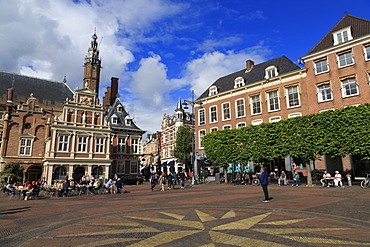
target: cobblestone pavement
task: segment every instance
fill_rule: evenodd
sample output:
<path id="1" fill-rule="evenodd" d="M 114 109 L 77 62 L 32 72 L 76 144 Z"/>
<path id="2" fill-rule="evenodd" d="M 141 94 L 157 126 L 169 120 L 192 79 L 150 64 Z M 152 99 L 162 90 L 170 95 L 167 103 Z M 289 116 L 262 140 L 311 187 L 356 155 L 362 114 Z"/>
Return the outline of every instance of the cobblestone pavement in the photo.
<path id="1" fill-rule="evenodd" d="M 262 246 L 370 246 L 370 189 L 362 189 L 357 185 L 345 189 L 309 187 L 303 186 L 296 187 L 271 185 L 268 190 L 273 198 L 269 203 L 263 203 L 262 187 L 254 186 L 206 184 L 161 192 L 157 190 L 151 193 L 148 184 L 125 186 L 130 193 L 60 198 L 50 198 L 42 197 L 38 200 L 20 201 L 14 198 L 9 201 L 4 195 L 0 195 L 0 246 L 23 246 L 27 247 L 40 246 L 141 246 Z"/>

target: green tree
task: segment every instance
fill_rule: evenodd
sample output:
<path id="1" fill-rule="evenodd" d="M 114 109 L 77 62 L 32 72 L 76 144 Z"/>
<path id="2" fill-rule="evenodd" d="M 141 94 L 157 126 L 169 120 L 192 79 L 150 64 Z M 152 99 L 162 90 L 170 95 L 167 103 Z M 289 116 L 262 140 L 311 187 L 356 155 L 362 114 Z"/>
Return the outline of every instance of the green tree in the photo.
<path id="1" fill-rule="evenodd" d="M 176 132 L 176 136 L 175 145 L 173 153 L 174 157 L 181 161 L 185 163 L 185 162 L 190 161 L 191 157 L 192 147 L 192 131 L 190 127 L 188 126 L 180 126 Z"/>
<path id="2" fill-rule="evenodd" d="M 14 162 L 9 162 L 5 164 L 4 170 L 0 172 L 0 177 L 2 178 L 6 178 L 9 176 L 11 176 L 13 181 L 23 180 L 22 179 L 24 167 L 18 163 Z"/>

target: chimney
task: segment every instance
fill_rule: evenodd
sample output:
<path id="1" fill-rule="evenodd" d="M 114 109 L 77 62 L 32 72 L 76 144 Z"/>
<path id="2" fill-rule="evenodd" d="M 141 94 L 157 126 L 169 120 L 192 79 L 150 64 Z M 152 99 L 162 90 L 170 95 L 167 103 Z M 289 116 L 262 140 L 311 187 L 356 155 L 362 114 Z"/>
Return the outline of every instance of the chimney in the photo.
<path id="1" fill-rule="evenodd" d="M 247 60 L 246 63 L 246 72 L 252 71 L 250 70 L 253 68 L 254 64 L 255 63 L 251 60 Z"/>
<path id="2" fill-rule="evenodd" d="M 118 80 L 120 79 L 113 77 L 111 79 L 111 92 L 109 100 L 110 98 L 110 105 L 114 105 L 113 104 L 118 95 Z"/>
<path id="3" fill-rule="evenodd" d="M 8 103 L 12 103 L 13 99 L 14 89 L 13 88 L 9 88 L 8 90 L 7 97 L 7 101 Z"/>

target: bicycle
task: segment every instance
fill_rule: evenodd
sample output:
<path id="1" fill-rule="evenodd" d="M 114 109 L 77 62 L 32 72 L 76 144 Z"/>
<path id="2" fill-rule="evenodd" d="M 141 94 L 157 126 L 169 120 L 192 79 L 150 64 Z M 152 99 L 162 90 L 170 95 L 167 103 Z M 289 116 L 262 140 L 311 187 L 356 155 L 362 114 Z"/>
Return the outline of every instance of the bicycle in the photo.
<path id="1" fill-rule="evenodd" d="M 366 173 L 366 177 L 363 181 L 362 180 L 360 185 L 361 187 L 362 188 L 366 188 L 370 187 L 370 173 L 364 172 Z"/>
<path id="2" fill-rule="evenodd" d="M 259 179 L 260 173 L 256 173 L 255 175 L 252 175 L 252 179 L 253 177 L 252 181 L 252 185 L 256 185 L 254 186 L 260 185 L 260 180 Z"/>

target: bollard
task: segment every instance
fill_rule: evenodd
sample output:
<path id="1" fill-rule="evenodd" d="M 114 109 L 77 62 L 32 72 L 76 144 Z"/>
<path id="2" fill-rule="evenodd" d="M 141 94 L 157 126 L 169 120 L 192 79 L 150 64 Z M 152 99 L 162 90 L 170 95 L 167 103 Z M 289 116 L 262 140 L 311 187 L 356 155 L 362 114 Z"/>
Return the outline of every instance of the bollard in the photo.
<path id="1" fill-rule="evenodd" d="M 346 175 L 348 182 L 348 186 L 352 186 L 351 179 L 351 175 L 349 174 Z"/>

